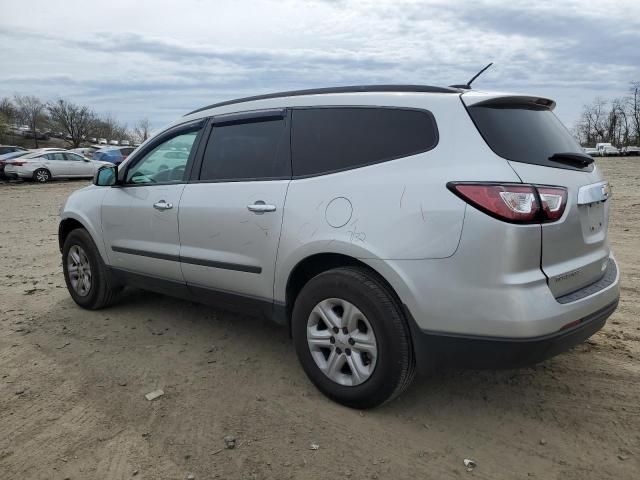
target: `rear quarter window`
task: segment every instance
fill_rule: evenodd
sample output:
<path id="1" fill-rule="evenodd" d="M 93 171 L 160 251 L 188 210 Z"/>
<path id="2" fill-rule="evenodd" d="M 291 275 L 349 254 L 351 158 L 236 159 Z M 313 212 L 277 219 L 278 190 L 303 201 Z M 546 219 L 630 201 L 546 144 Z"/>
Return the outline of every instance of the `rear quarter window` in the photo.
<path id="1" fill-rule="evenodd" d="M 292 145 L 293 175 L 298 177 L 315 175 L 356 168 L 425 152 L 435 147 L 438 141 L 438 133 L 436 123 L 432 114 L 425 110 L 373 107 L 319 107 L 297 109 L 293 110 L 291 147 Z"/>

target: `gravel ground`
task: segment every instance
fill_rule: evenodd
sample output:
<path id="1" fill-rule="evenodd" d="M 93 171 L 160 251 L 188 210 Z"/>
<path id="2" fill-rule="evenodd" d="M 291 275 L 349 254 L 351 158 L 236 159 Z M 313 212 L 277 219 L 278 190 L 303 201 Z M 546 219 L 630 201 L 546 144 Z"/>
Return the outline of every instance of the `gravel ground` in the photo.
<path id="1" fill-rule="evenodd" d="M 636 479 L 640 470 L 640 207 L 640 158 L 629 157 L 598 160 L 614 191 L 610 239 L 623 273 L 621 305 L 602 331 L 572 351 L 531 368 L 507 371 L 448 371 L 418 380 L 400 399 L 367 413 L 346 409 L 322 397 L 304 376 L 286 331 L 268 323 L 145 292 L 129 291 L 121 302 L 107 310 L 92 313 L 76 307 L 65 290 L 57 243 L 57 213 L 68 194 L 86 182 L 0 183 L 0 479 L 183 479 L 191 475 L 196 479 L 424 478 L 543 479 Z M 152 402 L 145 399 L 145 394 L 161 388 L 165 394 Z M 478 465 L 469 473 L 462 461 L 472 458 Z M 226 448 L 225 436 L 235 437 L 235 449 Z"/>

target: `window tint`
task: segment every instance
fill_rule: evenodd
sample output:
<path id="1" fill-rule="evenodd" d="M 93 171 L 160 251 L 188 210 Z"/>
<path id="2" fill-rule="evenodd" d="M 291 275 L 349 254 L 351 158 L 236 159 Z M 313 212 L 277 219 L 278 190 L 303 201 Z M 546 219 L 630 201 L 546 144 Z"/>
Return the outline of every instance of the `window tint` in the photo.
<path id="1" fill-rule="evenodd" d="M 214 126 L 210 135 L 204 155 L 200 175 L 200 180 L 248 180 L 284 178 L 290 177 L 289 137 L 286 119 L 274 120 Z"/>
<path id="2" fill-rule="evenodd" d="M 294 176 L 303 176 L 354 168 L 423 152 L 431 149 L 436 145 L 438 137 L 436 125 L 432 115 L 425 111 L 389 108 L 376 108 L 332 107 L 325 108 L 297 109 L 293 111 L 292 143 L 293 171 Z"/>
<path id="3" fill-rule="evenodd" d="M 79 155 L 71 153 L 66 153 L 62 155 L 64 155 L 66 160 L 71 161 L 82 161 L 85 159 Z"/>
<path id="4" fill-rule="evenodd" d="M 50 154 L 46 154 L 45 156 L 48 160 L 63 161 L 65 160 L 64 155 L 65 154 L 59 153 L 48 153 Z"/>
<path id="5" fill-rule="evenodd" d="M 199 131 L 193 131 L 175 136 L 162 143 L 154 148 L 127 170 L 126 177 L 126 183 L 143 184 L 149 184 L 173 182 L 179 182 L 183 180 L 187 162 Z"/>
<path id="6" fill-rule="evenodd" d="M 525 105 L 473 106 L 468 109 L 475 124 L 487 143 L 494 152 L 504 158 L 514 161 L 560 168 L 579 169 L 579 167 L 573 167 L 550 161 L 549 157 L 556 153 L 562 153 L 566 152 L 584 154 L 582 149 L 553 112 L 546 108 Z"/>

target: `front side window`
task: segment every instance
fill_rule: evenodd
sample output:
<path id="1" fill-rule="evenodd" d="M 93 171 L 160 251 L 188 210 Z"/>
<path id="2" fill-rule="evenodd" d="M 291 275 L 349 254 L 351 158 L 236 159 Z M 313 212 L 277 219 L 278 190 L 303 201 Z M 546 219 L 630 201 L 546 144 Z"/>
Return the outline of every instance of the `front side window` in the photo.
<path id="1" fill-rule="evenodd" d="M 65 153 L 64 155 L 67 161 L 82 161 L 84 160 L 82 156 L 76 154 L 70 153 Z"/>
<path id="2" fill-rule="evenodd" d="M 46 154 L 45 156 L 48 160 L 57 161 L 63 161 L 65 160 L 64 155 L 63 153 L 48 153 L 50 154 Z"/>
<path id="3" fill-rule="evenodd" d="M 214 126 L 211 132 L 204 154 L 199 179 L 205 181 L 224 181 L 281 179 L 290 177 L 289 130 L 285 119 L 270 119 L 270 120 Z"/>
<path id="4" fill-rule="evenodd" d="M 417 154 L 434 148 L 438 140 L 438 132 L 433 115 L 429 111 L 397 108 L 369 107 L 319 107 L 297 109 L 293 111 L 291 144 L 294 176 L 309 176 L 355 168 Z"/>
<path id="5" fill-rule="evenodd" d="M 183 181 L 187 163 L 199 131 L 192 131 L 174 136 L 158 145 L 154 148 L 127 170 L 126 177 L 126 183 L 135 184 L 149 184 L 175 182 Z"/>

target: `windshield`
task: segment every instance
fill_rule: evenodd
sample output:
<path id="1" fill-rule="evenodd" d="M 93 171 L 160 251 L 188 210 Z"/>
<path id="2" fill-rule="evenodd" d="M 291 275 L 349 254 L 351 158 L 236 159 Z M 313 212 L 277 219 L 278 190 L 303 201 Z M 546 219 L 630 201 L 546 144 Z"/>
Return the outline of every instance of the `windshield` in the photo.
<path id="1" fill-rule="evenodd" d="M 487 143 L 495 153 L 506 159 L 519 162 L 560 168 L 579 169 L 583 168 L 559 163 L 549 160 L 552 155 L 558 153 L 571 153 L 584 154 L 584 151 L 552 111 L 545 107 L 537 107 L 529 105 L 484 105 L 467 108 L 476 126 Z"/>

